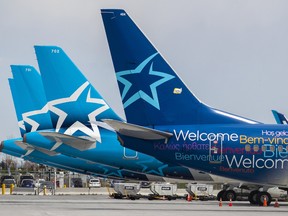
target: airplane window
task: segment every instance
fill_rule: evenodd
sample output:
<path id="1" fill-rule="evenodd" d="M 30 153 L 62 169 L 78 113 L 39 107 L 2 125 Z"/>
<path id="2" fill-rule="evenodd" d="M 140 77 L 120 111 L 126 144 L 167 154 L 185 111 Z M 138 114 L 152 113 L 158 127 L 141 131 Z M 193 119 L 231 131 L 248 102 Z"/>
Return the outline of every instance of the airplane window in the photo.
<path id="1" fill-rule="evenodd" d="M 246 144 L 248 145 L 245 145 L 245 150 L 246 152 L 250 152 L 251 150 L 251 149 L 250 145 Z"/>
<path id="2" fill-rule="evenodd" d="M 265 152 L 267 148 L 265 145 L 262 145 L 262 151 Z"/>
<path id="3" fill-rule="evenodd" d="M 288 144 L 286 147 L 286 151 L 288 151 Z"/>
<path id="4" fill-rule="evenodd" d="M 270 146 L 270 151 L 275 151 L 275 146 L 270 145 L 272 146 Z"/>
<path id="5" fill-rule="evenodd" d="M 258 145 L 254 145 L 254 146 L 253 148 L 254 152 L 258 152 L 259 150 L 259 146 Z"/>
<path id="6" fill-rule="evenodd" d="M 278 151 L 281 152 L 283 152 L 283 146 L 281 145 L 278 146 Z"/>

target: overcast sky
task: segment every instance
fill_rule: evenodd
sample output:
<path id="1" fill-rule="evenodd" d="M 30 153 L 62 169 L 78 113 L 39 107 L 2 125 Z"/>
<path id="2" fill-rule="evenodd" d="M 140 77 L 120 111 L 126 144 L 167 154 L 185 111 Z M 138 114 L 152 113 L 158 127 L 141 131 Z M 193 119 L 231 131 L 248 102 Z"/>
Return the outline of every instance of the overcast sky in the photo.
<path id="1" fill-rule="evenodd" d="M 30 64 L 38 68 L 34 52 L 33 45 L 56 45 L 62 47 L 89 80 L 115 110 L 119 114 L 124 117 L 111 59 L 100 14 L 100 8 L 123 8 L 145 33 L 171 65 L 200 100 L 213 107 L 266 123 L 275 123 L 271 111 L 273 108 L 288 114 L 287 90 L 288 50 L 288 1 L 271 0 L 164 0 L 38 0 L 0 0 L 0 93 L 1 97 L 0 120 L 0 140 L 20 136 L 7 79 L 11 77 L 10 64 Z"/>

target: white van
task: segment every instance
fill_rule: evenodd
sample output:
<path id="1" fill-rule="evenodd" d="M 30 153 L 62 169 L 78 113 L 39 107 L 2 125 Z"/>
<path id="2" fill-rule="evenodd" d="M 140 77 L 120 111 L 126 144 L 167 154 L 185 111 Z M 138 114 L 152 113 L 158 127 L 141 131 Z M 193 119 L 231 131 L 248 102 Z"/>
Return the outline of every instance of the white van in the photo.
<path id="1" fill-rule="evenodd" d="M 89 188 L 97 187 L 101 187 L 101 184 L 100 179 L 96 178 L 92 178 L 94 179 L 90 179 L 88 185 Z"/>

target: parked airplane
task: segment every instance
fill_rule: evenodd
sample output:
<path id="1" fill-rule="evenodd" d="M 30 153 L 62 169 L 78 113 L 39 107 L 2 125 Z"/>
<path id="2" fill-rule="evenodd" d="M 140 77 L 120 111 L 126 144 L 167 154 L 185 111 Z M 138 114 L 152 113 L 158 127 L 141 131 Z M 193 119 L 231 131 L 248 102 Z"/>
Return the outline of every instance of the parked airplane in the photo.
<path id="1" fill-rule="evenodd" d="M 119 87 L 128 124 L 118 120 L 109 119 L 103 120 L 117 131 L 121 145 L 152 156 L 162 161 L 200 170 L 217 175 L 252 183 L 256 185 L 262 185 L 262 187 L 250 193 L 249 198 L 251 203 L 263 204 L 265 197 L 270 205 L 271 196 L 266 189 L 273 184 L 288 189 L 288 127 L 284 125 L 269 125 L 245 118 L 210 107 L 198 100 L 135 24 L 124 10 L 114 9 L 103 9 L 102 16 Z M 219 195 L 220 197 L 228 194 L 235 197 L 235 191 L 222 191 Z"/>
<path id="2" fill-rule="evenodd" d="M 0 152 L 16 157 L 18 157 L 35 163 L 42 164 L 53 167 L 83 174 L 92 175 L 102 177 L 110 177 L 108 176 L 102 175 L 95 173 L 95 169 L 92 164 L 88 164 L 87 162 L 77 159 L 62 155 L 58 155 L 54 157 L 48 150 L 38 148 L 38 149 L 32 146 L 25 143 L 21 143 L 21 138 L 16 139 L 11 139 L 1 142 L 0 147 Z M 110 178 L 120 178 L 118 173 L 117 172 Z M 104 167 L 102 170 L 104 171 Z"/>
<path id="3" fill-rule="evenodd" d="M 35 49 L 39 66 L 41 72 L 43 83 L 48 101 L 48 106 L 51 114 L 53 127 L 42 130 L 37 129 L 37 121 L 36 116 L 41 116 L 43 108 L 34 109 L 28 113 L 24 113 L 23 116 L 27 116 L 26 125 L 29 119 L 29 123 L 34 128 L 31 132 L 24 135 L 24 141 L 32 145 L 51 150 L 64 154 L 106 165 L 122 170 L 134 172 L 141 174 L 145 173 L 151 181 L 160 181 L 165 177 L 192 180 L 212 180 L 210 176 L 201 172 L 190 169 L 161 162 L 153 157 L 133 151 L 119 145 L 116 134 L 106 123 L 104 123 L 98 120 L 102 118 L 113 118 L 121 120 L 108 105 L 94 88 L 83 75 L 61 48 L 53 46 L 36 46 Z"/>
<path id="4" fill-rule="evenodd" d="M 81 173 L 81 170 L 77 170 L 75 169 L 73 170 L 59 164 L 55 164 L 45 161 L 41 159 L 38 159 L 27 156 L 25 156 L 26 152 L 22 150 L 21 152 L 15 151 L 15 149 L 11 146 L 16 146 L 14 142 L 15 141 L 20 141 L 20 139 L 9 139 L 11 140 L 6 140 L 0 143 L 0 152 L 7 154 L 11 156 L 22 158 L 26 160 L 28 160 L 32 162 L 49 166 L 61 169 L 73 171 L 71 172 L 77 172 Z M 6 144 L 5 146 L 4 148 L 4 143 Z M 9 144 L 12 143 L 12 145 Z M 12 150 L 12 151 L 10 150 L 11 148 Z M 6 147 L 8 146 L 8 148 Z M 8 145 L 7 144 L 8 142 Z"/>
<path id="5" fill-rule="evenodd" d="M 49 111 L 45 94 L 40 74 L 31 66 L 26 65 L 22 66 L 11 66 L 13 77 L 13 79 L 9 79 L 9 83 L 18 120 L 20 122 L 21 134 L 35 130 L 35 127 L 44 129 L 52 127 Z M 103 177 L 140 180 L 145 181 L 149 181 L 147 175 L 118 169 L 100 164 L 64 155 L 36 146 L 32 146 L 31 144 L 23 142 L 21 137 L 17 139 L 7 140 L 1 143 L 1 147 L 3 152 L 8 154 L 12 152 L 19 154 L 25 159 L 29 160 L 34 159 L 48 165 L 76 172 L 95 175 Z M 41 110 L 35 114 L 32 110 Z M 160 176 L 157 180 L 163 180 Z M 35 118 L 31 118 L 32 113 L 34 117 Z"/>
<path id="6" fill-rule="evenodd" d="M 272 112 L 277 124 L 288 124 L 288 121 L 285 115 L 284 114 L 277 112 L 279 111 L 273 110 L 272 111 Z"/>

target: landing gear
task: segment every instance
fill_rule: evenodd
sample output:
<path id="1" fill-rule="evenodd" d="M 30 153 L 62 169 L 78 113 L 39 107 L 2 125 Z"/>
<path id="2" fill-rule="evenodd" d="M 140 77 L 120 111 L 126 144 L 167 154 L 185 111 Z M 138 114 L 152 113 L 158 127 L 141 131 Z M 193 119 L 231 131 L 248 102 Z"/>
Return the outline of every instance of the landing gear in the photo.
<path id="1" fill-rule="evenodd" d="M 269 206 L 272 200 L 271 194 L 266 191 L 253 190 L 249 193 L 248 197 L 249 202 L 253 205 L 256 205 L 263 206 L 264 200 L 266 197 L 267 205 Z M 237 198 L 237 196 L 240 196 L 244 194 L 237 193 L 233 190 L 231 189 L 229 190 L 221 190 L 217 195 L 217 199 L 219 202 L 221 197 L 222 201 L 229 201 L 230 199 L 234 202 Z M 261 189 L 263 190 L 263 188 Z"/>
<path id="2" fill-rule="evenodd" d="M 230 201 L 230 199 L 233 201 L 235 201 L 237 196 L 235 191 L 231 190 L 224 190 L 220 191 L 217 195 L 217 199 L 219 202 L 221 197 L 222 199 L 222 201 Z"/>
<path id="3" fill-rule="evenodd" d="M 251 192 L 250 193 L 248 197 L 249 201 L 252 205 L 256 205 L 258 204 L 259 206 L 263 206 L 264 202 L 265 197 L 266 199 L 268 207 L 269 206 L 272 200 L 272 198 L 270 194 L 271 193 L 269 193 L 265 191 L 261 191 L 261 192 L 257 190 L 255 190 Z"/>
<path id="4" fill-rule="evenodd" d="M 228 201 L 233 200 L 231 201 L 236 201 L 236 192 L 232 190 L 227 190 L 223 195 L 223 199 L 224 201 Z"/>
<path id="5" fill-rule="evenodd" d="M 256 197 L 257 203 L 260 205 L 258 206 L 263 206 L 264 202 L 265 197 L 266 198 L 267 204 L 267 206 L 269 206 L 272 200 L 272 199 L 271 195 L 267 192 L 263 191 L 264 192 L 259 192 Z"/>
<path id="6" fill-rule="evenodd" d="M 223 195 L 225 192 L 225 190 L 220 190 L 222 191 L 218 192 L 217 197 L 217 199 L 219 202 L 221 197 L 222 201 L 225 201 L 223 199 Z"/>
<path id="7" fill-rule="evenodd" d="M 257 199 L 256 201 L 257 194 L 260 192 L 257 190 L 253 190 L 255 191 L 251 191 L 248 197 L 248 199 L 250 203 L 250 204 L 255 205 L 257 204 Z"/>

